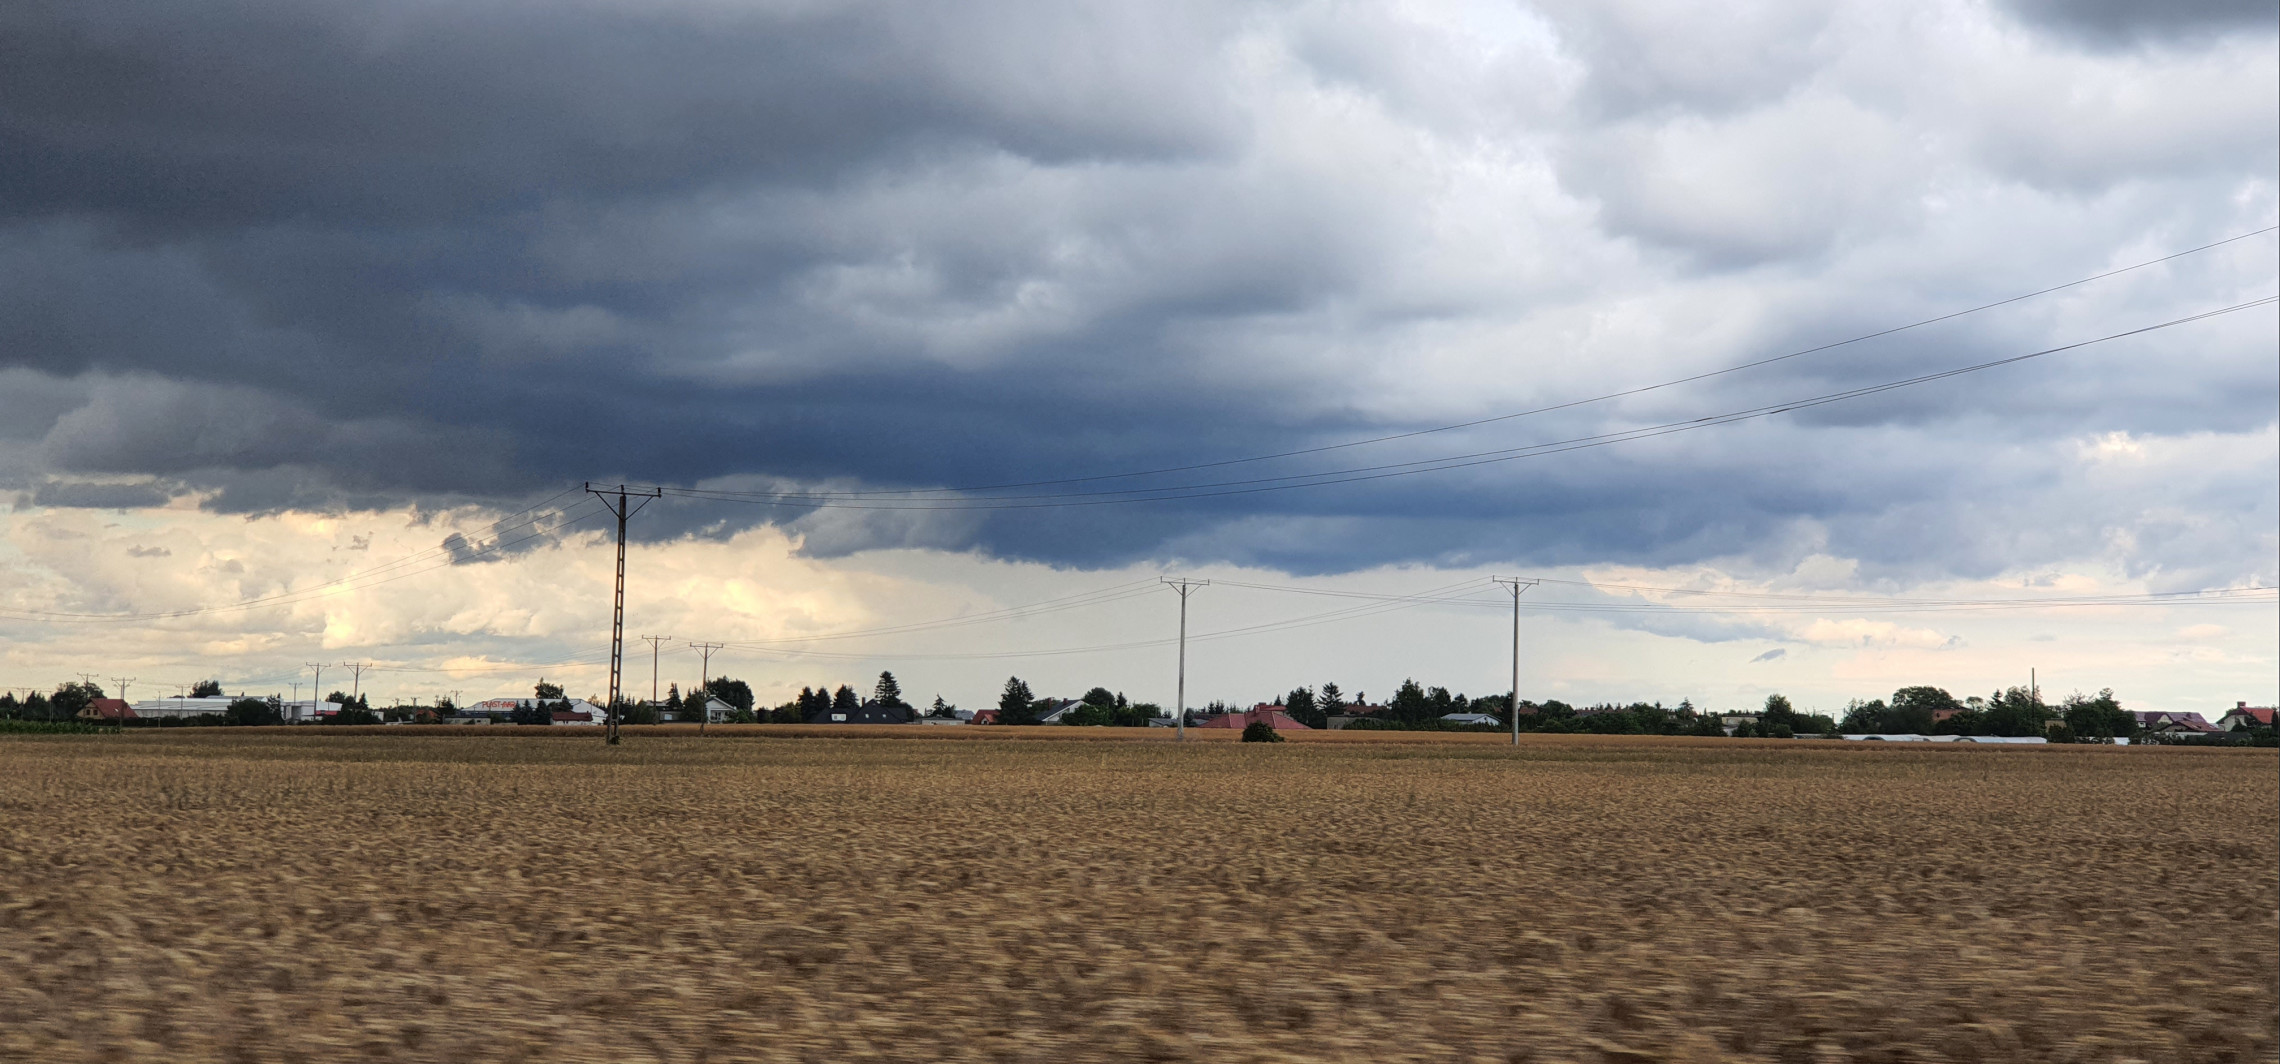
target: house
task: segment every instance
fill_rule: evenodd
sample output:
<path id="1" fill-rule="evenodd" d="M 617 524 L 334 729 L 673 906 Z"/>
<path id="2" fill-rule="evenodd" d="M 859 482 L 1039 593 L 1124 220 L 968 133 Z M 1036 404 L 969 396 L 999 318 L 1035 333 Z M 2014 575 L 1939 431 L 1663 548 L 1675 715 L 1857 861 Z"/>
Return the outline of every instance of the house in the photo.
<path id="1" fill-rule="evenodd" d="M 2220 731 L 2197 712 L 2165 711 L 2129 711 L 2136 720 L 2139 731 L 2154 733 L 2208 734 Z"/>
<path id="2" fill-rule="evenodd" d="M 993 725 L 998 723 L 999 709 L 986 709 L 975 712 L 969 720 L 969 724 L 982 725 Z"/>
<path id="3" fill-rule="evenodd" d="M 1276 731 L 1313 729 L 1289 716 L 1282 705 L 1261 703 L 1246 711 L 1232 712 L 1210 718 L 1194 727 L 1201 729 L 1220 729 L 1241 730 L 1253 723 L 1263 721 L 1269 723 Z"/>
<path id="4" fill-rule="evenodd" d="M 1760 714 L 1750 713 L 1741 714 L 1727 714 L 1719 717 L 1720 726 L 1726 735 L 1730 736 L 1734 734 L 1742 723 L 1756 725 L 1760 718 Z"/>
<path id="5" fill-rule="evenodd" d="M 597 724 L 593 712 L 561 709 L 552 710 L 552 723 L 556 725 L 566 725 L 589 726 Z"/>
<path id="6" fill-rule="evenodd" d="M 867 700 L 853 710 L 827 708 L 810 716 L 806 723 L 811 724 L 908 724 L 910 720 L 908 708 L 884 706 L 874 700 Z"/>
<path id="7" fill-rule="evenodd" d="M 1039 715 L 1038 724 L 1063 724 L 1063 718 L 1069 713 L 1086 704 L 1078 699 L 1052 699 L 1048 709 Z"/>
<path id="8" fill-rule="evenodd" d="M 82 708 L 77 715 L 78 719 L 111 723 L 121 723 L 125 721 L 138 719 L 134 709 L 124 700 L 112 698 L 98 698 L 90 701 L 88 705 Z"/>
<path id="9" fill-rule="evenodd" d="M 1451 724 L 1463 726 L 1492 725 L 1499 725 L 1503 722 L 1493 715 L 1482 713 L 1451 713 L 1443 715 L 1440 719 Z"/>
<path id="10" fill-rule="evenodd" d="M 2234 709 L 2228 711 L 2215 723 L 2218 729 L 2228 731 L 2245 730 L 2256 727 L 2273 728 L 2275 721 L 2275 707 L 2251 707 L 2245 702 L 2239 702 Z"/>

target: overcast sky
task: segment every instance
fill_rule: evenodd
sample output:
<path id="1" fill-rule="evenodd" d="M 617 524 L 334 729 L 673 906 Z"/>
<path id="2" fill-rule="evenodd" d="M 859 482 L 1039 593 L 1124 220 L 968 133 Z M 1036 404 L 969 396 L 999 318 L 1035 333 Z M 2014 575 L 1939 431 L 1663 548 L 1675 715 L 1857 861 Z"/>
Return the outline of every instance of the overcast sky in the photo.
<path id="1" fill-rule="evenodd" d="M 611 557 L 581 480 L 799 493 L 1052 483 L 822 507 L 666 498 L 635 520 L 628 632 L 750 643 L 963 616 L 1180 573 L 1314 589 L 1489 594 L 1491 573 L 1847 599 L 1818 614 L 1789 599 L 1686 600 L 1780 612 L 1530 612 L 1524 695 L 1745 704 L 1777 689 L 1826 707 L 1920 681 L 1978 694 L 2042 668 L 2046 691 L 2113 686 L 2130 705 L 2209 710 L 2280 695 L 2272 604 L 1879 613 L 1856 600 L 2154 594 L 2280 583 L 2280 343 L 2270 305 L 1866 398 L 1671 436 L 1418 473 L 1410 464 L 1688 421 L 2100 338 L 2275 294 L 2280 38 L 2272 2 L 1237 4 L 675 2 L 326 4 L 100 2 L 0 6 L 0 612 L 0 685 L 48 687 L 82 672 L 136 676 L 144 695 L 204 676 L 276 691 L 307 661 L 383 661 L 383 695 L 526 688 L 543 662 L 579 690 L 601 690 Z M 985 704 L 1009 671 L 1070 694 L 1098 682 L 1168 702 L 1173 599 L 1163 591 L 1026 619 L 716 655 L 768 695 L 897 670 L 916 693 Z M 1510 631 L 1494 607 L 1431 605 L 1208 641 L 1190 698 L 1255 699 L 1327 679 L 1377 694 L 1407 676 L 1481 693 L 1503 688 Z M 1403 435 L 1663 383 L 1978 306 L 2248 234 L 2225 245 L 2025 301 L 1708 380 L 1450 431 Z M 1198 632 L 1309 617 L 1366 602 L 1217 586 L 1195 599 Z M 1543 586 L 1530 606 L 1673 603 L 1668 595 Z M 533 506 L 574 519 L 499 539 L 490 522 Z M 213 613 L 391 564 L 355 588 Z M 1366 468 L 1411 474 L 1297 487 L 1271 478 Z M 1069 495 L 1141 487 L 1188 498 Z"/>

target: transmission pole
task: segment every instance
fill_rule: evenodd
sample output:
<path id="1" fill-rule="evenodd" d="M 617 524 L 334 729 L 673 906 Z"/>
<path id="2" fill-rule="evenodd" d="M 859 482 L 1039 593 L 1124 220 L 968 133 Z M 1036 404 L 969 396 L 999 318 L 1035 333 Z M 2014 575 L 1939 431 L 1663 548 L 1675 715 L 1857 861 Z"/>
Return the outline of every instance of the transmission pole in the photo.
<path id="1" fill-rule="evenodd" d="M 700 736 L 704 734 L 706 725 L 709 720 L 709 705 L 711 698 L 709 691 L 709 657 L 712 652 L 723 647 L 721 643 L 692 642 L 689 646 L 699 650 L 702 656 L 700 688 L 699 687 Z"/>
<path id="2" fill-rule="evenodd" d="M 126 702 L 127 686 L 133 682 L 134 677 L 112 677 L 113 681 L 118 687 L 118 697 L 122 703 Z M 123 734 L 123 725 L 127 710 L 123 708 L 115 719 L 118 730 Z"/>
<path id="3" fill-rule="evenodd" d="M 596 488 L 590 481 L 584 485 L 585 491 L 601 499 L 616 519 L 616 561 L 611 650 L 605 740 L 608 745 L 616 745 L 620 742 L 619 723 L 619 708 L 622 667 L 622 636 L 625 590 L 625 559 L 627 520 L 650 500 L 661 497 L 661 489 L 654 488 L 647 492 L 630 492 L 623 483 L 613 490 Z M 641 506 L 630 506 L 630 498 L 642 498 Z"/>
<path id="4" fill-rule="evenodd" d="M 1179 644 L 1178 653 L 1176 738 L 1184 742 L 1185 722 L 1184 687 L 1187 601 L 1193 590 L 1210 584 L 1208 580 L 1197 581 L 1184 578 L 1166 578 L 1159 578 L 1163 584 L 1173 587 L 1180 597 Z"/>
<path id="5" fill-rule="evenodd" d="M 322 690 L 321 679 L 321 673 L 324 666 L 320 663 L 305 663 L 305 666 L 314 670 L 311 686 L 312 690 L 312 698 L 311 719 L 315 720 L 317 713 L 317 707 L 321 702 L 322 696 L 317 693 Z"/>
<path id="6" fill-rule="evenodd" d="M 361 673 L 370 663 L 350 662 L 341 665 L 352 670 L 353 677 L 351 701 L 361 701 L 360 690 Z"/>
<path id="7" fill-rule="evenodd" d="M 671 638 L 671 636 L 642 635 L 638 638 L 652 643 L 653 657 L 652 698 L 650 703 L 655 707 L 658 703 L 658 656 L 660 643 Z"/>
<path id="8" fill-rule="evenodd" d="M 1520 645 L 1520 617 L 1519 600 L 1525 590 L 1537 585 L 1540 581 L 1533 579 L 1492 577 L 1492 581 L 1510 590 L 1513 601 L 1512 628 L 1513 635 L 1511 676 L 1512 680 L 1511 696 L 1508 707 L 1512 730 L 1512 745 L 1517 746 L 1519 742 L 1519 709 L 1518 688 Z"/>

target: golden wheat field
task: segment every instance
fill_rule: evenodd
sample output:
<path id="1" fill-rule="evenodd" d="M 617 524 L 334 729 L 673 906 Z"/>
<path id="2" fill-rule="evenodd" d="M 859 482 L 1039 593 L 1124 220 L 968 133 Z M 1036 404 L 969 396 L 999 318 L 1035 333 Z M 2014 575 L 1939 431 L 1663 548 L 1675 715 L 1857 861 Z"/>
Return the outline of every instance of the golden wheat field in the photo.
<path id="1" fill-rule="evenodd" d="M 0 738 L 0 1059 L 16 1061 L 1757 1061 L 2273 1061 L 2280 1013 L 2280 765 L 2269 750 L 1889 748 L 1818 742 L 1533 738 L 1527 744 L 990 742 L 646 733 L 611 751 L 595 737 L 212 731 Z"/>

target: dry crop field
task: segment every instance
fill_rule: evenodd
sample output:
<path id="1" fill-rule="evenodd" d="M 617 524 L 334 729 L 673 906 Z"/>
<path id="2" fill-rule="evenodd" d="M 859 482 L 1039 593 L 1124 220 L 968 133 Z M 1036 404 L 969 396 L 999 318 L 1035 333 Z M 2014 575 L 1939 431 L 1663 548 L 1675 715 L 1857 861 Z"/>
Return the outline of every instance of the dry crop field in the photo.
<path id="1" fill-rule="evenodd" d="M 1521 746 L 1362 743 L 967 742 L 637 734 L 615 751 L 580 737 L 216 731 L 0 738 L 0 1059 L 31 1061 L 848 1061 L 2273 1061 L 2280 1013 L 2280 765 L 2269 750 L 1867 748 L 1836 743 L 1543 738 Z"/>

